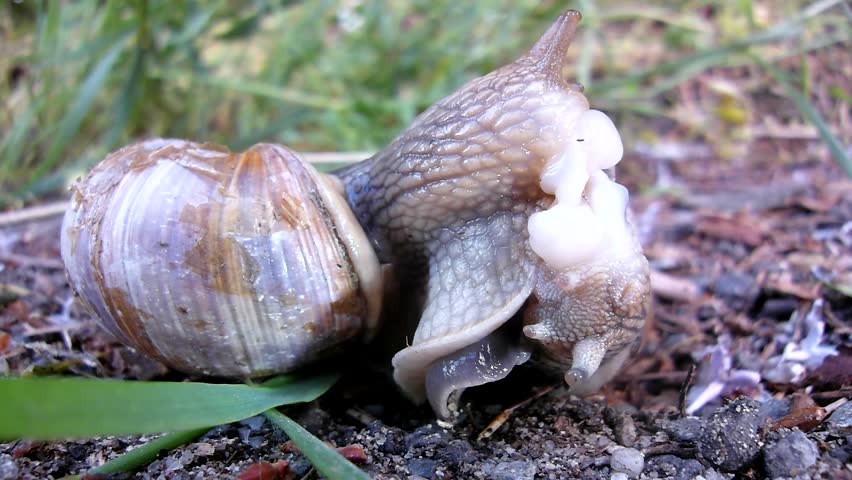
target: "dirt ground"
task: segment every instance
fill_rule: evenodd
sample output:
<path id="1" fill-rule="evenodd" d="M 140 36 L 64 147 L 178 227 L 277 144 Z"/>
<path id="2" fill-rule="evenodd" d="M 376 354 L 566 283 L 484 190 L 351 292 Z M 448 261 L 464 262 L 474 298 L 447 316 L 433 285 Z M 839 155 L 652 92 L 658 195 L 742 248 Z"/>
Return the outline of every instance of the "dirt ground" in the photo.
<path id="1" fill-rule="evenodd" d="M 679 144 L 642 149 L 624 159 L 620 179 L 630 187 L 645 250 L 653 268 L 654 311 L 637 352 L 621 375 L 598 396 L 586 399 L 569 398 L 558 384 L 534 366 L 519 369 L 503 382 L 466 392 L 458 424 L 450 429 L 437 424 L 429 408 L 412 406 L 396 392 L 386 373 L 360 366 L 318 402 L 287 409 L 291 416 L 321 438 L 338 446 L 359 445 L 367 456 L 361 467 L 376 479 L 432 479 L 815 478 L 852 479 L 852 340 L 852 185 L 828 159 L 809 150 L 810 142 L 801 142 L 795 161 L 779 162 L 775 153 L 789 146 L 770 143 L 752 146 L 762 154 L 748 164 L 720 162 L 700 146 Z M 58 216 L 0 225 L 0 375 L 61 373 L 85 376 L 149 380 L 183 378 L 114 341 L 73 301 L 58 254 Z M 304 457 L 261 417 L 216 428 L 195 442 L 161 456 L 139 472 L 114 478 L 236 478 L 254 463 L 287 460 L 291 478 L 318 478 Z M 49 479 L 82 472 L 124 452 L 148 439 L 109 438 L 49 443 L 17 442 L 0 444 L 0 479 Z M 504 408 L 542 394 L 516 409 L 492 436 L 478 441 L 477 436 Z M 681 398 L 691 365 L 698 366 L 685 398 Z"/>

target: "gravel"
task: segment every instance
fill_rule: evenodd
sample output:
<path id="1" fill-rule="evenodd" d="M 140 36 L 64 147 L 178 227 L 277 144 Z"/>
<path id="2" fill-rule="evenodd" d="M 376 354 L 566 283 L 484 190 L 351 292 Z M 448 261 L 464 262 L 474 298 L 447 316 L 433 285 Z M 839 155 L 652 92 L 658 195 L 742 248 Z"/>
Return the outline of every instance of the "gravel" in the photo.
<path id="1" fill-rule="evenodd" d="M 775 432 L 771 437 L 764 451 L 764 464 L 767 474 L 770 478 L 793 477 L 805 474 L 809 468 L 815 464 L 819 455 L 817 445 L 798 429 Z"/>
<path id="2" fill-rule="evenodd" d="M 828 425 L 836 429 L 845 432 L 852 433 L 852 400 L 842 405 L 833 412 L 827 420 Z"/>
<path id="3" fill-rule="evenodd" d="M 426 478 L 430 478 L 434 475 L 436 468 L 436 462 L 433 460 L 420 458 L 416 458 L 408 461 L 408 469 L 411 474 L 417 475 Z"/>
<path id="4" fill-rule="evenodd" d="M 500 463 L 493 467 L 487 477 L 491 480 L 533 480 L 537 471 L 536 465 L 529 461 L 518 460 L 509 462 Z"/>

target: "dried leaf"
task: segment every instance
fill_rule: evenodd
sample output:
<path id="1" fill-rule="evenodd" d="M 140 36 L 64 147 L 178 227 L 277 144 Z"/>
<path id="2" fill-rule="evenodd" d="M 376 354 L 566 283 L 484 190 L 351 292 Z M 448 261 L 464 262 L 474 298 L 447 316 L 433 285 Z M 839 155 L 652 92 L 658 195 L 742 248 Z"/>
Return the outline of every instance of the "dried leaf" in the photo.
<path id="1" fill-rule="evenodd" d="M 287 479 L 289 471 L 289 463 L 284 460 L 280 460 L 274 464 L 266 462 L 261 462 L 253 464 L 241 473 L 238 478 L 240 480 L 283 480 Z"/>
<path id="2" fill-rule="evenodd" d="M 348 460 L 354 464 L 358 465 L 367 463 L 368 460 L 367 455 L 362 446 L 356 444 L 343 447 L 337 449 L 338 453 Z"/>
<path id="3" fill-rule="evenodd" d="M 852 385 L 852 356 L 846 355 L 833 355 L 825 358 L 822 364 L 807 377 L 807 383 L 816 387 L 820 387 L 828 389 L 839 389 L 845 386 Z"/>

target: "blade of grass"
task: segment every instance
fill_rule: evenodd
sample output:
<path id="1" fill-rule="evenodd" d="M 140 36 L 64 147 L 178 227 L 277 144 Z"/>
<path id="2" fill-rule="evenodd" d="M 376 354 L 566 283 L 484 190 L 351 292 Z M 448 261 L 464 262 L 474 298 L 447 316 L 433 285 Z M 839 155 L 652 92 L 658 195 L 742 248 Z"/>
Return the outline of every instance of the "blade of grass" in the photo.
<path id="1" fill-rule="evenodd" d="M 161 451 L 168 451 L 193 441 L 210 430 L 209 427 L 186 431 L 170 433 L 157 438 L 95 468 L 88 470 L 84 475 L 101 474 L 113 474 L 133 471 L 156 459 Z M 83 475 L 76 475 L 63 478 L 63 480 L 79 480 Z"/>
<path id="2" fill-rule="evenodd" d="M 69 109 L 60 122 L 55 133 L 54 140 L 51 144 L 45 158 L 31 174 L 31 178 L 38 179 L 54 167 L 65 150 L 66 145 L 78 131 L 85 117 L 89 112 L 93 103 L 112 70 L 113 66 L 121 53 L 129 36 L 125 36 L 123 40 L 116 43 L 98 63 L 85 79 Z"/>
<path id="3" fill-rule="evenodd" d="M 113 121 L 111 126 L 106 133 L 104 144 L 109 148 L 114 148 L 125 131 L 131 119 L 131 115 L 136 104 L 141 94 L 143 77 L 145 67 L 146 55 L 146 49 L 137 47 L 133 53 L 133 58 L 129 73 L 126 78 L 124 84 L 122 85 L 118 99 L 111 112 Z"/>
<path id="4" fill-rule="evenodd" d="M 669 8 L 646 4 L 639 6 L 615 6 L 600 13 L 600 18 L 601 22 L 611 22 L 638 19 L 644 19 L 698 32 L 707 33 L 712 33 L 712 26 L 706 21 L 694 14 L 684 14 L 674 11 Z"/>
<path id="5" fill-rule="evenodd" d="M 336 380 L 336 375 L 320 375 L 270 387 L 258 386 L 192 383 L 115 381 L 71 378 L 0 378 L 0 439 L 30 438 L 47 440 L 60 438 L 155 433 L 195 429 L 232 422 L 252 416 L 279 405 L 311 401 L 326 391 Z"/>
<path id="6" fill-rule="evenodd" d="M 658 82 L 651 88 L 643 87 L 641 98 L 650 98 L 696 75 L 713 66 L 723 64 L 728 60 L 731 55 L 747 51 L 751 47 L 780 40 L 799 34 L 798 27 L 793 26 L 787 29 L 776 28 L 755 34 L 745 39 L 702 51 L 696 54 L 667 62 L 615 79 L 605 79 L 590 86 L 586 86 L 590 98 L 600 95 L 604 97 L 603 92 L 614 90 L 632 85 L 640 85 L 652 77 L 672 74 Z"/>
<path id="7" fill-rule="evenodd" d="M 821 137 L 826 142 L 833 157 L 849 178 L 852 178 L 852 162 L 842 143 L 831 131 L 822 117 L 800 91 L 794 87 L 786 74 L 780 70 L 764 61 L 760 57 L 753 55 L 753 61 L 772 77 L 782 88 L 794 103 L 802 115 L 815 126 Z"/>
<path id="8" fill-rule="evenodd" d="M 343 101 L 333 99 L 262 82 L 245 79 L 229 79 L 200 75 L 193 72 L 174 69 L 154 70 L 149 73 L 149 77 L 170 81 L 176 81 L 182 79 L 187 79 L 193 82 L 217 87 L 241 93 L 264 97 L 323 110 L 341 110 L 346 106 Z"/>
<path id="9" fill-rule="evenodd" d="M 265 416 L 287 434 L 287 435 L 309 460 L 319 472 L 329 480 L 369 480 L 369 476 L 343 457 L 332 448 L 286 416 L 273 408 L 264 412 Z"/>

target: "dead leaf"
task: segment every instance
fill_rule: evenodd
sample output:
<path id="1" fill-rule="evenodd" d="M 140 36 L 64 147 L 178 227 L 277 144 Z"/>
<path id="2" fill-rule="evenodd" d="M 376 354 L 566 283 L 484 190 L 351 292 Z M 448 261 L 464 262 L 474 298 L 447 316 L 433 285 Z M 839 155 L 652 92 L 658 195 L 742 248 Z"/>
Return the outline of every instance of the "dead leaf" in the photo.
<path id="1" fill-rule="evenodd" d="M 807 378 L 807 383 L 815 386 L 827 389 L 839 389 L 845 386 L 852 385 L 852 356 L 846 355 L 832 355 L 825 358 L 823 362 L 818 368 L 811 372 Z"/>
<path id="2" fill-rule="evenodd" d="M 776 430 L 782 428 L 790 428 L 797 427 L 804 432 L 810 431 L 820 425 L 827 415 L 825 409 L 817 405 L 810 396 L 802 393 L 793 394 L 790 413 L 774 422 L 770 427 L 771 430 Z"/>
<path id="3" fill-rule="evenodd" d="M 288 462 L 284 460 L 280 460 L 274 464 L 263 462 L 256 463 L 251 465 L 239 475 L 238 480 L 288 480 L 294 477 L 290 475 Z"/>

